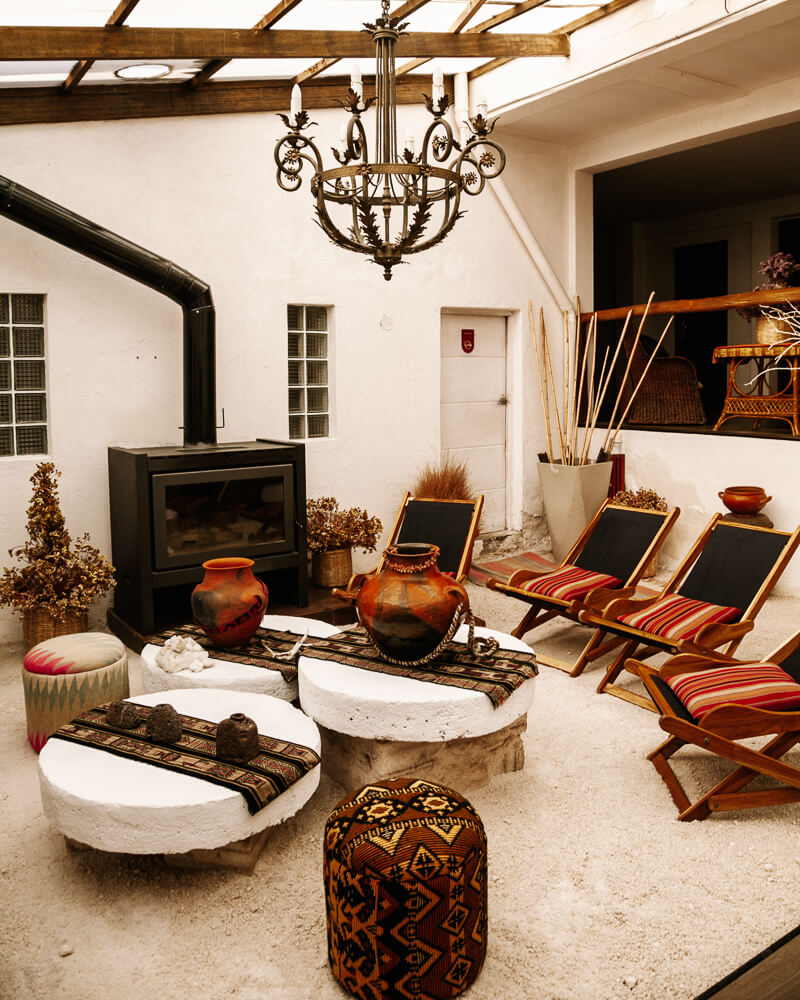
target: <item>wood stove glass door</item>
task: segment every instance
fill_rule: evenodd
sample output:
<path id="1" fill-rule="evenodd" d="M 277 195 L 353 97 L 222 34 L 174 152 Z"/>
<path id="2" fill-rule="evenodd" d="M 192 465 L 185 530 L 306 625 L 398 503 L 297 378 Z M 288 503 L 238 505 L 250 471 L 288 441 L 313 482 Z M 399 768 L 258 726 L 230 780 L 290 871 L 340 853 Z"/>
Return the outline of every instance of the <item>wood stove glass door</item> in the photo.
<path id="1" fill-rule="evenodd" d="M 251 558 L 294 550 L 293 465 L 284 465 L 162 473 L 152 475 L 154 562 L 156 570 L 201 564 L 208 559 L 226 556 L 243 556 Z"/>

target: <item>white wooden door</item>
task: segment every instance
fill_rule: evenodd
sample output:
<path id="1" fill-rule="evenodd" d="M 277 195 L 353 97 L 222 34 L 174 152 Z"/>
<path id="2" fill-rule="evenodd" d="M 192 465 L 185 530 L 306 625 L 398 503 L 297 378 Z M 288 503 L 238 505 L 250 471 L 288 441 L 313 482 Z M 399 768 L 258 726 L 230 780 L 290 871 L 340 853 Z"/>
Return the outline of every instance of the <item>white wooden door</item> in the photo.
<path id="1" fill-rule="evenodd" d="M 441 452 L 467 463 L 473 488 L 485 496 L 481 533 L 506 529 L 506 430 L 507 414 L 506 383 L 506 317 L 444 314 L 442 318 L 441 357 Z M 462 342 L 469 343 L 470 335 L 462 336 L 462 331 L 473 331 L 473 350 L 466 352 Z"/>

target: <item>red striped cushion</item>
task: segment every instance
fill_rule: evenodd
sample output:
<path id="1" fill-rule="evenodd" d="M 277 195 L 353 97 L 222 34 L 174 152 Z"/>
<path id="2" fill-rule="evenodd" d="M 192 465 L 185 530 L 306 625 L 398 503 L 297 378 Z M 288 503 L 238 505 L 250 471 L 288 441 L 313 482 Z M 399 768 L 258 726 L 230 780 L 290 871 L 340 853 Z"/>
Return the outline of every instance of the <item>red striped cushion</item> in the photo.
<path id="1" fill-rule="evenodd" d="M 712 623 L 724 623 L 737 620 L 741 612 L 739 608 L 719 606 L 674 595 L 669 595 L 643 610 L 619 616 L 619 621 L 632 627 L 673 641 L 693 639 L 702 625 Z"/>
<path id="2" fill-rule="evenodd" d="M 800 708 L 800 685 L 779 666 L 770 663 L 760 664 L 738 664 L 695 673 L 679 674 L 665 680 L 694 718 L 700 719 L 714 708 L 724 704 L 731 704 L 754 707 L 776 711 Z"/>
<path id="3" fill-rule="evenodd" d="M 566 566 L 560 569 L 525 583 L 522 588 L 530 593 L 553 598 L 565 602 L 577 599 L 598 588 L 618 588 L 622 581 L 616 577 L 582 569 L 572 566 Z"/>

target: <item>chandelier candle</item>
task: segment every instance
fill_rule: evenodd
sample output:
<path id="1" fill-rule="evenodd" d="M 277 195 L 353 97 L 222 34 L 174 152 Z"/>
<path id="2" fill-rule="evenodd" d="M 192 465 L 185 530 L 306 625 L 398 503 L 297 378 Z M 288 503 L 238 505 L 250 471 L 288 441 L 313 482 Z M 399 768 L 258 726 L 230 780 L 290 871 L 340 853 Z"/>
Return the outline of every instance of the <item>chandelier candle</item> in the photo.
<path id="1" fill-rule="evenodd" d="M 364 25 L 376 43 L 375 97 L 364 100 L 360 67 L 353 66 L 349 90 L 343 105 L 351 115 L 332 155 L 339 165 L 326 170 L 314 139 L 303 133 L 313 124 L 301 104 L 298 86 L 293 87 L 290 115 L 279 115 L 289 131 L 277 142 L 274 153 L 279 187 L 291 192 L 301 187 L 304 162 L 312 169 L 310 187 L 319 224 L 335 245 L 369 256 L 384 269 L 384 279 L 391 280 L 393 265 L 400 263 L 405 255 L 424 251 L 443 241 L 463 213 L 459 206 L 462 193 L 474 196 L 482 192 L 487 181 L 500 175 L 507 161 L 502 148 L 489 138 L 497 119 L 488 121 L 486 101 L 479 102 L 478 113 L 465 124 L 471 135 L 463 146 L 454 136 L 450 123 L 444 119 L 452 100 L 445 92 L 441 70 L 434 74 L 432 96 L 422 95 L 432 117 L 419 148 L 411 131 L 406 133 L 401 154 L 397 153 L 395 42 L 406 26 L 389 15 L 389 0 L 381 0 L 382 14 L 375 22 Z M 374 103 L 376 107 L 375 159 L 371 161 L 362 116 Z M 439 222 L 431 221 L 436 208 Z"/>

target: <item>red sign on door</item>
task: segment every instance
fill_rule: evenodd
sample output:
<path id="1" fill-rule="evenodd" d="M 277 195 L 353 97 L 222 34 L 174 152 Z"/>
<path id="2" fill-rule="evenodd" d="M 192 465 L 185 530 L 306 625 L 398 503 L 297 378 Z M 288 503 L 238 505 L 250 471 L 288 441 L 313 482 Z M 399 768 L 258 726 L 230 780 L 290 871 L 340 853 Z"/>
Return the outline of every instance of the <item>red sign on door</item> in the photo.
<path id="1" fill-rule="evenodd" d="M 473 351 L 475 343 L 475 334 L 474 329 L 461 329 L 461 343 L 463 352 L 468 354 Z"/>

